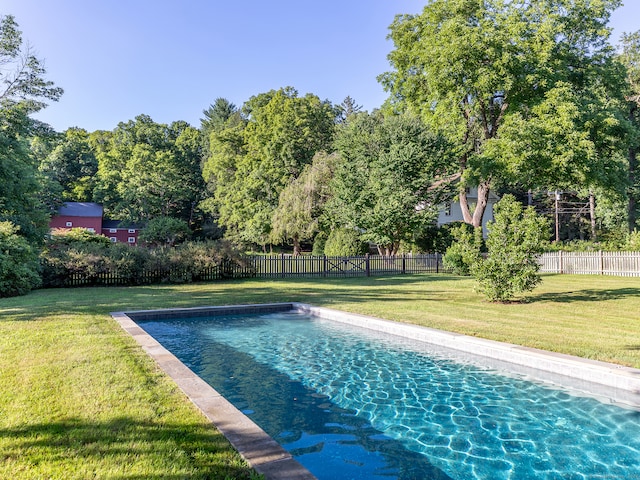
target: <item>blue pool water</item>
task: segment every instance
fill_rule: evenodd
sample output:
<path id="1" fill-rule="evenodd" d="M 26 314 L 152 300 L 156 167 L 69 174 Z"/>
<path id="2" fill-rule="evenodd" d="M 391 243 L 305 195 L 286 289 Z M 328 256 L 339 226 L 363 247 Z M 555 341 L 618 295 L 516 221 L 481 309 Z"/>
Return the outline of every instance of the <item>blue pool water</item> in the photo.
<path id="1" fill-rule="evenodd" d="M 272 436 L 320 479 L 518 479 L 640 479 L 640 412 L 604 403 L 512 375 L 504 375 L 468 361 L 456 361 L 454 354 L 433 350 L 427 345 L 290 312 L 255 316 L 230 316 L 138 322 L 150 334 Z"/>

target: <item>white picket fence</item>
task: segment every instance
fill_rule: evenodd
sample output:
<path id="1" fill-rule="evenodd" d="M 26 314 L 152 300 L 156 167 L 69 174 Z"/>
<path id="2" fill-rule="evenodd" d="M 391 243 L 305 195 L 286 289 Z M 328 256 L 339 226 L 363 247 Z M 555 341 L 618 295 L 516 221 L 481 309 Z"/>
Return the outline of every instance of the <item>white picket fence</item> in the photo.
<path id="1" fill-rule="evenodd" d="M 563 252 L 544 253 L 540 258 L 541 268 L 541 272 L 545 273 L 610 275 L 634 277 L 640 277 L 640 252 Z"/>

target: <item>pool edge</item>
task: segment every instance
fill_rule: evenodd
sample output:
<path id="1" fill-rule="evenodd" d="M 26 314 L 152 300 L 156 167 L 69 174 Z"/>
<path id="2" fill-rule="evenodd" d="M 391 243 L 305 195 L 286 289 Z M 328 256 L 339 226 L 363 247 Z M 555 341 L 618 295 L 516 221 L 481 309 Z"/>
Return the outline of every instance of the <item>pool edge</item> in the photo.
<path id="1" fill-rule="evenodd" d="M 198 376 L 138 325 L 126 312 L 112 312 L 111 316 L 141 347 L 174 382 L 189 399 L 224 436 L 251 467 L 268 480 L 316 480 L 315 476 L 304 467 L 287 451 L 256 424 L 228 401 L 217 391 Z M 180 311 L 195 313 L 217 307 L 204 307 L 200 309 L 168 309 L 161 311 L 167 313 Z M 229 311 L 229 307 L 223 307 L 218 311 Z M 289 305 L 289 311 L 293 304 L 269 304 L 273 305 Z M 253 306 L 246 305 L 250 311 Z"/>

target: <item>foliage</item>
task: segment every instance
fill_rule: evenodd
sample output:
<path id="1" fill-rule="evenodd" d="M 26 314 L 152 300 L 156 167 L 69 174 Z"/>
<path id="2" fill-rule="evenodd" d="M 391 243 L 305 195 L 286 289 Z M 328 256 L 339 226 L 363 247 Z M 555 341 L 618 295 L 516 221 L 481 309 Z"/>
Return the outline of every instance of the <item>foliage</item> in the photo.
<path id="1" fill-rule="evenodd" d="M 324 246 L 324 254 L 328 256 L 356 256 L 368 253 L 368 247 L 367 243 L 362 241 L 361 236 L 356 230 L 345 228 L 336 228 L 330 232 Z"/>
<path id="2" fill-rule="evenodd" d="M 489 231 L 486 243 L 488 252 L 486 259 L 477 261 L 471 264 L 471 272 L 478 284 L 479 289 L 492 301 L 506 301 L 521 293 L 533 290 L 540 283 L 541 278 L 538 274 L 540 266 L 536 257 L 544 251 L 545 241 L 548 235 L 548 223 L 545 218 L 538 216 L 532 207 L 523 208 L 512 195 L 506 195 L 495 205 L 494 220 L 488 225 Z"/>
<path id="3" fill-rule="evenodd" d="M 133 222 L 144 222 L 159 216 L 171 216 L 189 222 L 194 221 L 195 209 L 203 193 L 204 187 L 200 169 L 201 151 L 200 132 L 185 122 L 174 122 L 169 125 L 156 123 L 149 116 L 141 115 L 126 123 L 121 122 L 113 132 L 94 132 L 91 137 L 98 161 L 98 168 L 94 200 L 103 204 L 106 214 L 122 220 Z"/>
<path id="4" fill-rule="evenodd" d="M 630 251 L 640 252 L 640 230 L 634 230 L 634 231 L 630 233 L 628 238 L 627 240 L 626 249 Z"/>
<path id="5" fill-rule="evenodd" d="M 59 202 L 64 201 L 72 201 L 87 202 L 92 201 L 95 179 L 98 168 L 98 163 L 90 143 L 88 132 L 83 129 L 71 128 L 64 133 L 64 137 L 43 160 L 40 164 L 39 169 L 50 181 L 55 182 L 60 186 L 61 193 L 59 198 L 55 199 Z"/>
<path id="6" fill-rule="evenodd" d="M 0 223 L 0 297 L 5 297 L 25 294 L 34 288 L 40 285 L 39 265 L 37 253 L 24 237 L 17 234 L 19 228 L 11 223 L 6 221 Z"/>
<path id="7" fill-rule="evenodd" d="M 473 227 L 464 223 L 451 228 L 451 234 L 455 240 L 446 250 L 443 260 L 443 265 L 457 275 L 462 275 L 466 276 L 470 275 L 473 265 L 481 261 L 481 252 L 483 240 L 481 227 Z"/>
<path id="8" fill-rule="evenodd" d="M 362 231 L 364 240 L 377 244 L 382 254 L 395 255 L 402 241 L 411 241 L 416 233 L 432 223 L 437 213 L 436 206 L 442 199 L 447 187 L 446 183 L 437 181 L 446 177 L 449 160 L 446 142 L 425 126 L 419 118 L 408 114 L 385 116 L 378 112 L 371 115 L 364 113 L 353 115 L 337 132 L 336 146 L 341 158 L 336 170 L 332 184 L 332 197 L 326 208 L 334 225 Z"/>
<path id="9" fill-rule="evenodd" d="M 301 254 L 300 242 L 311 239 L 319 230 L 324 207 L 331 194 L 330 185 L 338 160 L 337 155 L 320 152 L 314 156 L 311 164 L 305 166 L 299 177 L 293 180 L 281 191 L 278 205 L 273 213 L 271 239 L 275 244 L 287 239 L 292 239 L 294 246 L 294 255 Z"/>
<path id="10" fill-rule="evenodd" d="M 625 67 L 627 74 L 627 88 L 625 94 L 627 102 L 627 111 L 629 122 L 632 127 L 632 134 L 628 136 L 629 141 L 627 161 L 628 175 L 628 205 L 627 209 L 628 219 L 628 231 L 633 231 L 638 226 L 637 221 L 640 216 L 640 176 L 638 172 L 638 154 L 640 150 L 640 30 L 633 33 L 622 35 L 622 50 L 618 58 Z"/>
<path id="11" fill-rule="evenodd" d="M 185 240 L 191 235 L 191 231 L 187 222 L 175 218 L 162 216 L 150 220 L 142 230 L 139 237 L 140 240 L 152 246 L 172 246 Z"/>
<path id="12" fill-rule="evenodd" d="M 40 244 L 47 227 L 47 212 L 41 200 L 41 184 L 37 176 L 36 166 L 29 149 L 29 138 L 48 130 L 47 126 L 28 117 L 46 106 L 45 100 L 57 101 L 63 90 L 54 86 L 52 82 L 45 79 L 46 72 L 41 61 L 37 59 L 30 47 L 23 45 L 22 35 L 12 15 L 0 15 L 0 86 L 0 221 L 8 221 L 19 227 L 18 234 L 25 237 L 33 244 Z"/>
<path id="13" fill-rule="evenodd" d="M 620 177 L 608 175 L 607 168 L 617 169 L 614 152 L 621 150 L 625 127 L 620 117 L 621 71 L 612 61 L 613 51 L 608 42 L 609 31 L 606 26 L 611 12 L 621 1 L 554 0 L 547 2 L 514 2 L 507 0 L 474 1 L 462 0 L 434 0 L 428 3 L 421 14 L 398 16 L 390 28 L 395 48 L 388 57 L 394 69 L 378 78 L 392 95 L 386 108 L 419 113 L 429 124 L 445 134 L 456 147 L 457 167 L 460 176 L 459 195 L 465 222 L 480 227 L 491 189 L 503 183 L 520 182 L 525 189 L 536 186 L 555 187 L 545 176 L 556 171 L 545 166 L 548 158 L 567 163 L 563 170 L 573 174 L 567 180 L 586 180 L 580 187 L 609 186 Z M 478 187 L 478 202 L 471 206 L 467 200 L 466 187 Z M 527 167 L 539 168 L 540 175 L 531 175 Z M 518 156 L 511 153 L 517 146 L 521 151 Z M 536 133 L 542 133 L 541 141 L 537 141 Z"/>
<path id="14" fill-rule="evenodd" d="M 254 96 L 244 104 L 241 118 L 231 117 L 222 130 L 212 132 L 210 136 L 210 156 L 204 163 L 203 174 L 212 195 L 202 206 L 215 217 L 219 217 L 219 224 L 227 228 L 226 235 L 240 241 L 266 244 L 271 232 L 273 212 L 277 206 L 282 190 L 302 173 L 304 166 L 311 163 L 316 152 L 328 149 L 333 137 L 335 111 L 332 106 L 311 93 L 299 98 L 297 91 L 290 87 Z"/>
<path id="15" fill-rule="evenodd" d="M 247 266 L 244 256 L 232 245 L 226 241 L 206 242 L 186 242 L 176 247 L 162 247 L 151 250 L 144 247 L 132 246 L 123 243 L 95 242 L 86 237 L 71 241 L 63 236 L 53 235 L 40 257 L 43 267 L 43 285 L 49 287 L 66 286 L 72 274 L 83 279 L 89 284 L 96 283 L 99 275 L 117 274 L 124 284 L 137 285 L 153 282 L 186 283 L 201 280 L 204 272 L 208 269 L 222 269 L 222 276 L 233 265 Z"/>
<path id="16" fill-rule="evenodd" d="M 73 228 L 69 229 L 65 228 L 63 229 L 55 229 L 51 231 L 49 245 L 70 245 L 76 243 L 82 244 L 89 243 L 93 243 L 105 246 L 111 243 L 109 239 L 105 236 L 88 230 L 84 228 Z"/>
<path id="17" fill-rule="evenodd" d="M 313 243 L 312 251 L 312 255 L 317 256 L 321 256 L 325 254 L 325 248 L 328 235 L 325 231 L 319 231 L 315 237 Z"/>

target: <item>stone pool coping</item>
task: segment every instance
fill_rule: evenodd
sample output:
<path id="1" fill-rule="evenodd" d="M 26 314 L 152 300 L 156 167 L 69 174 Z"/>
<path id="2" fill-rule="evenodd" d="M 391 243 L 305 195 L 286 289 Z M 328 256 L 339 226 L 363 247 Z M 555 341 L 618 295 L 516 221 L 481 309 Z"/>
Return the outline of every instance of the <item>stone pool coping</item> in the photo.
<path id="1" fill-rule="evenodd" d="M 221 432 L 248 463 L 268 480 L 308 480 L 316 478 L 264 431 L 142 329 L 135 321 L 160 320 L 176 316 L 193 317 L 255 313 L 259 314 L 292 311 L 302 312 L 325 319 L 385 333 L 469 354 L 475 359 L 490 359 L 488 366 L 504 368 L 542 380 L 564 385 L 570 380 L 569 388 L 601 397 L 601 401 L 615 403 L 640 409 L 640 370 L 603 362 L 444 331 L 299 303 L 267 304 L 114 312 L 112 316 L 138 343 L 175 382 L 186 395 Z"/>

